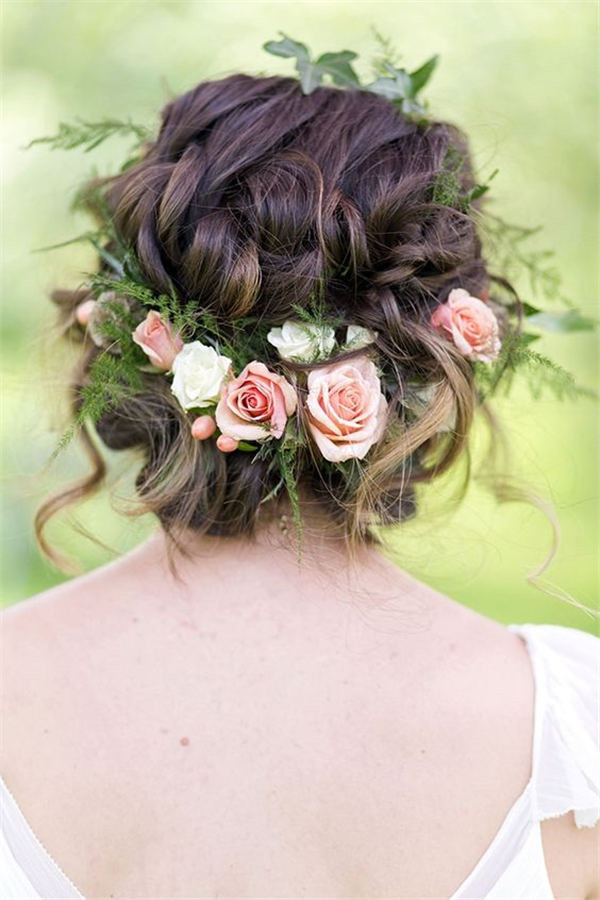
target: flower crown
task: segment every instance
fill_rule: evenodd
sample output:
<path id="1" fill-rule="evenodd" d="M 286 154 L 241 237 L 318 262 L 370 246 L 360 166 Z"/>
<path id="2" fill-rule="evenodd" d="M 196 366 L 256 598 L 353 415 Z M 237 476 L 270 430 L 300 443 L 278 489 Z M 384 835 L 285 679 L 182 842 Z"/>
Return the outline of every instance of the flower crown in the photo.
<path id="1" fill-rule="evenodd" d="M 298 518 L 294 463 L 298 449 L 307 438 L 327 463 L 342 468 L 364 458 L 387 433 L 388 397 L 398 396 L 398 384 L 389 385 L 376 364 L 379 335 L 358 323 L 347 324 L 328 315 L 321 297 L 310 310 L 294 308 L 297 317 L 278 324 L 247 318 L 231 322 L 226 334 L 208 309 L 182 309 L 175 292 L 159 295 L 146 283 L 132 248 L 123 245 L 100 193 L 93 199 L 102 216 L 99 228 L 58 246 L 84 240 L 91 243 L 103 261 L 103 270 L 86 278 L 86 298 L 75 310 L 75 321 L 101 350 L 92 361 L 74 421 L 58 443 L 56 454 L 87 421 L 97 422 L 107 409 L 118 406 L 128 394 L 144 389 L 143 373 L 170 377 L 170 389 L 188 418 L 191 436 L 198 441 L 214 440 L 222 453 L 249 452 L 277 460 L 281 477 L 275 492 L 285 485 Z M 595 392 L 575 384 L 573 375 L 530 347 L 544 329 L 563 333 L 594 328 L 597 321 L 583 316 L 560 291 L 560 281 L 545 252 L 524 250 L 524 242 L 539 229 L 514 226 L 488 213 L 480 223 L 484 240 L 490 240 L 489 257 L 495 257 L 500 270 L 510 276 L 517 264 L 529 275 L 531 289 L 568 308 L 557 313 L 518 299 L 504 278 L 493 279 L 497 287 L 493 300 L 487 292 L 476 296 L 457 286 L 429 314 L 428 326 L 471 363 L 480 400 L 493 393 L 503 384 L 507 393 L 516 370 L 526 373 L 534 398 L 546 387 L 560 397 L 597 396 Z M 361 85 L 351 64 L 357 55 L 351 51 L 326 53 L 313 60 L 306 46 L 284 35 L 280 41 L 269 41 L 263 47 L 272 54 L 295 59 L 303 93 L 309 93 L 327 78 L 340 88 L 369 91 L 386 97 L 407 115 L 422 121 L 428 109 L 417 97 L 436 67 L 437 56 L 412 72 L 398 67 L 387 42 L 380 40 L 385 55 L 375 63 L 375 80 Z M 57 134 L 30 142 L 49 144 L 52 149 L 93 148 L 114 134 L 134 133 L 136 144 L 123 170 L 138 159 L 149 131 L 133 122 L 61 123 Z M 464 194 L 457 174 L 463 161 L 450 153 L 432 190 L 433 200 L 474 216 L 479 214 L 472 202 L 488 191 L 491 178 Z M 420 415 L 433 398 L 437 385 L 415 381 L 402 386 L 401 402 L 408 417 Z M 299 391 L 298 375 L 308 367 L 306 382 Z M 441 430 L 452 431 L 455 423 L 450 419 Z"/>
<path id="2" fill-rule="evenodd" d="M 299 410 L 296 385 L 258 359 L 248 360 L 237 375 L 231 358 L 220 351 L 214 328 L 204 328 L 204 340 L 184 341 L 169 319 L 156 309 L 150 309 L 130 334 L 132 342 L 143 350 L 151 371 L 172 375 L 171 390 L 184 411 L 194 414 L 190 424 L 192 437 L 204 441 L 219 432 L 215 442 L 220 451 L 255 450 L 260 443 L 283 436 L 289 418 Z M 354 458 L 362 459 L 383 434 L 388 406 L 375 363 L 367 355 L 354 352 L 375 345 L 378 333 L 359 325 L 347 325 L 341 346 L 336 341 L 336 329 L 330 325 L 300 319 L 285 321 L 282 326 L 271 327 L 265 338 L 284 362 L 319 364 L 308 375 L 304 409 L 308 430 L 322 456 L 332 463 Z M 454 289 L 430 317 L 431 327 L 448 338 L 466 358 L 488 363 L 496 359 L 501 347 L 498 319 L 488 304 L 462 289 Z M 93 340 L 103 347 L 102 322 L 129 308 L 112 290 L 81 302 L 74 313 L 78 323 L 88 329 Z M 353 353 L 351 357 L 328 361 L 334 350 L 342 354 Z"/>

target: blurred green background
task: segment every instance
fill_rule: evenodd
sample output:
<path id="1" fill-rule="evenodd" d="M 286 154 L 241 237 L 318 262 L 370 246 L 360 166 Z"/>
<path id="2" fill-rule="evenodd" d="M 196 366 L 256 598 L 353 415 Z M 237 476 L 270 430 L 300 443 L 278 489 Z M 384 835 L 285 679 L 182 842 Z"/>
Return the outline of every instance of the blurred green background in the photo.
<path id="1" fill-rule="evenodd" d="M 597 315 L 597 72 L 598 29 L 595 2 L 292 2 L 112 2 L 4 2 L 4 135 L 2 357 L 4 398 L 1 434 L 3 466 L 3 604 L 17 602 L 66 578 L 38 553 L 33 535 L 33 513 L 41 498 L 86 470 L 83 454 L 73 445 L 50 467 L 45 466 L 65 417 L 63 390 L 69 351 L 54 340 L 50 289 L 77 284 L 94 260 L 81 245 L 39 254 L 34 249 L 70 238 L 86 229 L 86 219 L 67 210 L 77 186 L 93 169 L 106 174 L 122 161 L 127 144 L 113 141 L 91 154 L 22 148 L 34 137 L 54 133 L 60 120 L 126 118 L 154 127 L 159 109 L 173 96 L 201 81 L 237 71 L 292 74 L 292 64 L 265 54 L 260 45 L 282 30 L 319 52 L 349 48 L 361 53 L 357 68 L 365 78 L 377 49 L 372 27 L 390 39 L 411 69 L 437 51 L 442 61 L 425 93 L 434 114 L 458 123 L 470 135 L 477 171 L 483 179 L 498 167 L 490 209 L 512 222 L 544 229 L 530 241 L 532 249 L 554 248 L 565 291 L 586 314 Z M 454 514 L 445 513 L 448 480 L 423 494 L 420 518 L 396 530 L 393 540 L 394 559 L 418 578 L 483 613 L 503 622 L 551 621 L 597 631 L 597 622 L 558 598 L 534 589 L 524 578 L 547 555 L 552 531 L 542 514 L 530 506 L 512 503 L 500 506 L 475 484 Z M 507 398 L 498 399 L 495 407 L 509 431 L 513 452 L 512 472 L 553 505 L 561 527 L 561 544 L 544 580 L 588 606 L 598 607 L 597 405 L 591 400 L 559 403 L 551 394 L 534 400 L 519 383 Z M 90 570 L 134 546 L 155 527 L 151 520 L 124 517 L 136 460 L 110 453 L 112 501 L 106 492 L 56 520 L 48 531 L 52 540 Z M 580 384 L 597 387 L 598 337 L 586 332 L 564 336 L 546 335 L 534 346 L 574 372 Z M 517 284 L 526 300 L 536 301 L 525 279 Z M 94 544 L 85 531 L 99 538 L 105 546 Z M 475 458 L 481 434 L 474 430 Z"/>

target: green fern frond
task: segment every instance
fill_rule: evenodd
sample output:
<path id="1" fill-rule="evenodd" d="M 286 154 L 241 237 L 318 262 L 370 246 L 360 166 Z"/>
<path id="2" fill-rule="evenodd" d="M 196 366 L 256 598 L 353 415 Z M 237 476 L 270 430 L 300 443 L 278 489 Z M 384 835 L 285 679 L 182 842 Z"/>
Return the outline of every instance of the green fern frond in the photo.
<path id="1" fill-rule="evenodd" d="M 293 422 L 289 422 L 285 433 L 278 443 L 277 454 L 281 476 L 285 485 L 292 510 L 292 515 L 296 531 L 298 547 L 298 558 L 300 562 L 302 554 L 303 530 L 297 485 L 298 481 L 298 454 L 299 446 L 298 435 L 291 431 L 297 431 Z"/>
<path id="2" fill-rule="evenodd" d="M 386 76 L 388 73 L 386 63 L 398 68 L 401 60 L 401 55 L 397 50 L 393 44 L 391 38 L 385 38 L 374 26 L 371 29 L 377 48 L 377 52 L 373 57 L 371 61 L 371 66 L 372 74 L 374 78 Z"/>
<path id="3" fill-rule="evenodd" d="M 326 287 L 323 279 L 320 279 L 316 289 L 310 294 L 307 306 L 303 307 L 297 304 L 291 304 L 292 309 L 299 320 L 309 325 L 322 328 L 327 327 L 335 328 L 342 324 L 345 319 L 341 316 L 334 316 L 331 311 L 327 308 L 325 296 L 326 292 Z"/>
<path id="4" fill-rule="evenodd" d="M 514 332 L 504 338 L 500 354 L 493 364 L 475 361 L 473 365 L 482 400 L 491 395 L 501 388 L 504 396 L 508 395 L 517 374 L 524 379 L 534 399 L 539 399 L 545 391 L 550 391 L 560 400 L 584 397 L 597 399 L 598 395 L 594 390 L 578 385 L 572 373 L 539 352 L 531 349 L 528 335 Z"/>
<path id="5" fill-rule="evenodd" d="M 91 364 L 88 383 L 81 389 L 81 396 L 83 401 L 80 412 L 83 417 L 95 423 L 110 408 L 115 406 L 132 392 L 142 388 L 142 378 L 137 369 L 133 368 L 121 357 L 105 352 L 99 355 Z"/>
<path id="6" fill-rule="evenodd" d="M 597 394 L 594 390 L 578 385 L 572 373 L 542 354 L 522 345 L 519 349 L 518 358 L 515 365 L 520 366 L 521 375 L 525 378 L 533 398 L 538 399 L 547 388 L 560 400 L 567 399 L 573 400 L 580 397 L 597 398 Z"/>
<path id="7" fill-rule="evenodd" d="M 528 249 L 524 243 L 541 231 L 543 226 L 523 227 L 505 221 L 498 216 L 487 213 L 479 219 L 487 257 L 493 260 L 496 267 L 505 278 L 515 280 L 523 273 L 526 275 L 532 295 L 545 297 L 549 301 L 561 304 L 569 308 L 575 308 L 572 300 L 565 295 L 562 288 L 562 279 L 557 267 L 551 264 L 555 252 L 545 249 Z"/>
<path id="8" fill-rule="evenodd" d="M 451 145 L 446 152 L 441 168 L 434 178 L 430 188 L 430 196 L 433 203 L 454 208 L 462 212 L 467 213 L 472 209 L 473 203 L 489 190 L 490 184 L 498 173 L 498 169 L 493 170 L 486 180 L 476 184 L 466 192 L 462 185 L 460 177 L 461 170 L 468 162 L 466 157 Z"/>
<path id="9" fill-rule="evenodd" d="M 125 399 L 140 390 L 143 384 L 142 375 L 127 357 L 113 355 L 106 351 L 97 356 L 90 365 L 87 382 L 81 389 L 79 397 L 80 402 L 79 407 L 72 421 L 63 433 L 50 457 L 51 462 L 65 448 L 86 422 L 96 424 L 107 411 L 116 407 Z"/>
<path id="10" fill-rule="evenodd" d="M 77 118 L 74 123 L 60 122 L 57 134 L 32 139 L 24 149 L 28 149 L 36 145 L 45 144 L 51 149 L 69 150 L 79 148 L 87 153 L 94 149 L 108 139 L 116 135 L 133 135 L 139 144 L 148 138 L 150 133 L 146 127 L 135 123 L 130 120 L 106 119 L 96 122 L 90 122 Z"/>

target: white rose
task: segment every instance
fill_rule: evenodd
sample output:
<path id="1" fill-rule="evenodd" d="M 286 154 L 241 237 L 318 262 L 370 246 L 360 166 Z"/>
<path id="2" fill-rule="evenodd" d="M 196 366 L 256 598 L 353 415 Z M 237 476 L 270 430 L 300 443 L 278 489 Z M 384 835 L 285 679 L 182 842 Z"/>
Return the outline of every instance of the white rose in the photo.
<path id="1" fill-rule="evenodd" d="M 356 349 L 361 348 L 373 342 L 377 336 L 377 332 L 359 325 L 350 325 L 347 327 L 346 338 L 346 349 Z"/>
<path id="2" fill-rule="evenodd" d="M 335 344 L 335 336 L 334 329 L 328 326 L 320 326 L 300 321 L 288 320 L 280 327 L 272 327 L 267 336 L 267 340 L 276 347 L 281 357 L 285 359 L 296 359 L 304 361 L 311 361 L 317 358 L 329 356 Z"/>
<path id="3" fill-rule="evenodd" d="M 175 358 L 172 366 L 173 378 L 171 389 L 184 409 L 208 406 L 216 402 L 219 398 L 222 383 L 229 371 L 231 364 L 231 360 L 224 356 L 220 356 L 213 347 L 205 345 L 198 341 L 194 341 L 184 345 Z"/>

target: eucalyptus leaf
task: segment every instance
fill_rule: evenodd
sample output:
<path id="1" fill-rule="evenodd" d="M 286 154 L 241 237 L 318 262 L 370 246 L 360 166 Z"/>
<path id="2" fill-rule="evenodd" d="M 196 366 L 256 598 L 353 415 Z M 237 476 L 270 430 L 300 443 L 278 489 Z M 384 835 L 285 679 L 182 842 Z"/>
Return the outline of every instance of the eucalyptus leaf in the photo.
<path id="1" fill-rule="evenodd" d="M 367 86 L 367 90 L 375 93 L 399 105 L 403 113 L 410 115 L 415 114 L 422 115 L 425 111 L 423 105 L 416 100 L 415 93 L 412 86 L 411 77 L 404 69 L 398 69 L 386 63 L 386 68 L 393 77 L 381 77 Z"/>
<path id="2" fill-rule="evenodd" d="M 565 333 L 583 331 L 590 331 L 595 329 L 597 325 L 597 320 L 584 316 L 577 309 L 570 309 L 561 313 L 557 313 L 550 311 L 539 311 L 527 317 L 528 325 L 547 331 L 558 333 Z"/>
<path id="3" fill-rule="evenodd" d="M 359 80 L 350 63 L 357 58 L 357 54 L 352 51 L 341 51 L 336 53 L 323 53 L 316 61 L 316 65 L 320 71 L 330 76 L 335 84 L 343 86 L 346 85 L 359 85 Z"/>
<path id="4" fill-rule="evenodd" d="M 402 112 L 408 115 L 415 114 L 422 114 L 425 112 L 425 108 L 413 98 L 403 98 L 401 101 L 401 106 Z"/>
<path id="5" fill-rule="evenodd" d="M 89 241 L 96 250 L 98 254 L 115 272 L 121 276 L 125 275 L 121 262 L 117 259 L 98 242 L 95 238 L 91 237 Z"/>
<path id="6" fill-rule="evenodd" d="M 467 203 L 471 203 L 473 200 L 477 199 L 485 194 L 489 189 L 489 185 L 485 184 L 478 184 L 473 188 L 469 191 L 465 199 Z"/>
<path id="7" fill-rule="evenodd" d="M 278 41 L 269 41 L 263 44 L 263 49 L 270 53 L 281 57 L 303 59 L 309 60 L 309 55 L 308 48 L 302 43 L 293 40 L 282 32 L 279 33 L 282 34 L 282 40 Z"/>
<path id="8" fill-rule="evenodd" d="M 346 50 L 322 53 L 317 59 L 312 58 L 306 45 L 291 38 L 283 32 L 279 32 L 282 40 L 265 42 L 262 49 L 276 56 L 295 59 L 295 64 L 303 93 L 310 94 L 328 77 L 335 85 L 365 90 L 384 97 L 399 106 L 406 115 L 425 115 L 426 107 L 417 101 L 417 94 L 427 83 L 438 62 L 438 56 L 433 56 L 410 74 L 403 68 L 396 67 L 389 57 L 379 61 L 376 70 L 382 74 L 371 83 L 362 85 L 351 63 L 359 56 L 354 51 Z M 388 44 L 380 41 L 386 53 L 391 52 Z"/>
<path id="9" fill-rule="evenodd" d="M 491 174 L 485 183 L 481 184 L 477 184 L 464 196 L 464 202 L 467 207 L 475 200 L 484 195 L 489 189 L 490 183 L 498 173 L 500 169 L 496 168 Z"/>
<path id="10" fill-rule="evenodd" d="M 426 85 L 434 71 L 439 61 L 439 55 L 436 54 L 428 60 L 421 66 L 410 74 L 410 78 L 413 96 L 415 95 Z"/>
<path id="11" fill-rule="evenodd" d="M 298 59 L 296 66 L 299 73 L 301 87 L 304 94 L 308 95 L 314 91 L 319 85 L 322 79 L 322 74 L 321 70 L 308 60 Z"/>
<path id="12" fill-rule="evenodd" d="M 525 316 L 530 317 L 539 313 L 540 309 L 527 302 L 523 302 L 522 305 L 523 312 Z"/>
<path id="13" fill-rule="evenodd" d="M 396 99 L 399 95 L 397 86 L 393 79 L 386 77 L 381 77 L 365 87 L 369 91 L 392 100 Z"/>
<path id="14" fill-rule="evenodd" d="M 398 96 L 405 97 L 407 98 L 413 96 L 411 77 L 405 69 L 399 69 L 392 65 L 387 63 L 385 67 L 390 74 L 398 92 Z"/>

